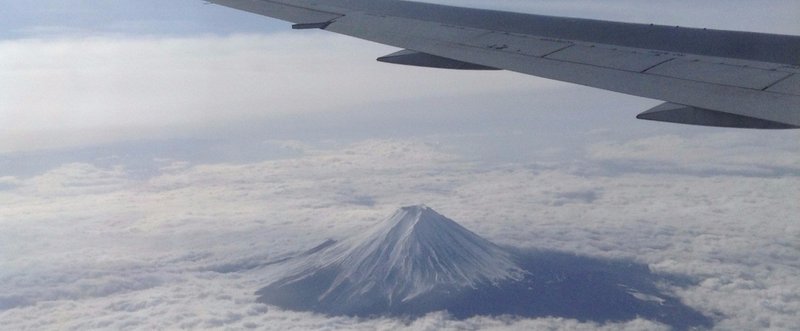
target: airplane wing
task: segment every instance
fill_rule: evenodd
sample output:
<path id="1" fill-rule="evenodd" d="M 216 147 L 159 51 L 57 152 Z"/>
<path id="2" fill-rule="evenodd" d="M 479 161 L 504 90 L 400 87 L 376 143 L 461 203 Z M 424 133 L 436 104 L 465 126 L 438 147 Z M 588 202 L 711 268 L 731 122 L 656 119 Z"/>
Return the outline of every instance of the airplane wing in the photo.
<path id="1" fill-rule="evenodd" d="M 378 59 L 384 62 L 438 68 L 483 70 L 502 69 L 639 96 L 666 101 L 661 105 L 637 115 L 640 119 L 709 126 L 772 129 L 800 128 L 800 37 L 794 36 L 626 23 L 525 14 L 392 0 L 209 0 L 209 2 L 295 23 L 293 29 L 322 29 L 404 49 Z"/>

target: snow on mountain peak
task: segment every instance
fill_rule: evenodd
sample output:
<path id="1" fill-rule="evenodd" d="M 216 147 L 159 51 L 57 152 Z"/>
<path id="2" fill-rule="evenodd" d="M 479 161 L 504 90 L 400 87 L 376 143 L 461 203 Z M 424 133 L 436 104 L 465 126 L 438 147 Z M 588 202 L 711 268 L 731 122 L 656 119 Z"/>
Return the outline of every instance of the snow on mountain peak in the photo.
<path id="1" fill-rule="evenodd" d="M 365 233 L 340 242 L 314 256 L 310 264 L 303 267 L 307 270 L 334 268 L 338 271 L 329 288 L 321 295 L 320 300 L 337 293 L 347 293 L 351 296 L 371 292 L 379 292 L 391 302 L 408 300 L 436 289 L 474 287 L 482 283 L 494 283 L 508 279 L 522 279 L 523 271 L 514 262 L 510 253 L 498 246 L 484 239 L 428 207 L 423 205 L 401 207 L 392 216 Z"/>

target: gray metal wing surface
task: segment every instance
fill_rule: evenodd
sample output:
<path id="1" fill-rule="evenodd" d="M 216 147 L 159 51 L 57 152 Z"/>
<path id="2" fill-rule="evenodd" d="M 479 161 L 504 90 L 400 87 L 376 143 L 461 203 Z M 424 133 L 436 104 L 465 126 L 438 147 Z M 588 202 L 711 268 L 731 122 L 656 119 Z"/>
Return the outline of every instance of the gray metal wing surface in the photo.
<path id="1" fill-rule="evenodd" d="M 795 36 L 625 23 L 516 13 L 390 0 L 211 0 L 210 2 L 292 22 L 295 29 L 317 28 L 405 49 L 378 59 L 384 62 L 452 69 L 502 69 L 665 101 L 662 105 L 641 113 L 637 118 L 660 121 L 711 126 L 772 129 L 800 128 L 800 37 Z"/>

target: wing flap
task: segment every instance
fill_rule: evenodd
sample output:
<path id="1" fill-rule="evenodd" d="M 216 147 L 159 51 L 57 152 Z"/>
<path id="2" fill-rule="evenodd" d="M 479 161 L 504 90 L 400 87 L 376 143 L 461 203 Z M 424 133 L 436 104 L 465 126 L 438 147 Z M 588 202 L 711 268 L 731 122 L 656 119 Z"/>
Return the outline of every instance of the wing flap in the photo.
<path id="1" fill-rule="evenodd" d="M 611 48 L 596 46 L 576 45 L 554 53 L 547 56 L 547 58 L 562 61 L 586 64 L 609 68 L 635 72 L 642 72 L 676 58 L 663 52 L 657 52 L 642 50 Z"/>
<path id="2" fill-rule="evenodd" d="M 659 75 L 681 79 L 759 90 L 763 90 L 776 83 L 788 77 L 790 73 L 780 71 L 766 70 L 747 66 L 723 64 L 697 60 L 691 60 L 677 59 L 656 66 L 646 71 L 647 74 Z"/>

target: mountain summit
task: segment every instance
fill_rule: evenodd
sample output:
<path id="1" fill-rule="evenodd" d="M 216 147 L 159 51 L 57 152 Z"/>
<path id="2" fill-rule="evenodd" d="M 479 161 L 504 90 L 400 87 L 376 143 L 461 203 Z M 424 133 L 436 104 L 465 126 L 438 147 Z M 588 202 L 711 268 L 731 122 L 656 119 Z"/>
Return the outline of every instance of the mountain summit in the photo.
<path id="1" fill-rule="evenodd" d="M 457 287 L 475 287 L 483 283 L 495 283 L 507 279 L 521 279 L 522 270 L 514 263 L 509 253 L 426 206 L 419 205 L 400 208 L 392 216 L 361 236 L 357 236 L 342 242 L 326 252 L 315 264 L 338 269 L 337 276 L 322 298 L 342 290 L 351 293 L 364 293 L 375 292 L 385 297 L 389 303 L 404 302 L 425 293 L 439 289 Z"/>
<path id="2" fill-rule="evenodd" d="M 528 317 L 554 316 L 601 322 L 631 320 L 639 317 L 650 318 L 669 325 L 677 330 L 712 326 L 711 320 L 681 303 L 678 299 L 662 292 L 657 284 L 670 284 L 675 279 L 652 274 L 647 266 L 631 262 L 583 257 L 570 253 L 536 250 L 522 250 L 497 246 L 428 207 L 420 205 L 400 208 L 390 217 L 367 231 L 338 242 L 330 240 L 280 265 L 283 276 L 258 291 L 259 301 L 292 310 L 319 312 L 332 315 L 369 316 L 420 316 L 430 312 L 445 310 L 458 319 L 479 315 L 512 315 Z"/>

